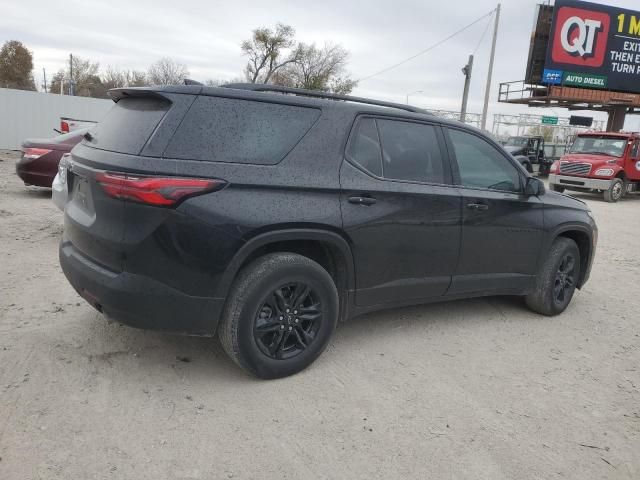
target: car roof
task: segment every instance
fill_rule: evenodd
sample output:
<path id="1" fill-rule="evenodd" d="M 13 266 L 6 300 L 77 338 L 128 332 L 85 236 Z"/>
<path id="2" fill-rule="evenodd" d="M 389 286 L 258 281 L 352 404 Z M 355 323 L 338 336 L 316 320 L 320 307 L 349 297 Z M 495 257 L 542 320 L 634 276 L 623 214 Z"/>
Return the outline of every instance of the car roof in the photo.
<path id="1" fill-rule="evenodd" d="M 340 110 L 355 115 L 365 114 L 389 116 L 409 120 L 437 122 L 441 124 L 465 129 L 490 138 L 487 133 L 475 127 L 456 120 L 451 120 L 436 116 L 427 110 L 413 106 L 358 97 L 332 94 L 321 92 L 259 84 L 231 84 L 219 87 L 212 87 L 195 84 L 191 82 L 185 85 L 121 88 L 109 90 L 109 94 L 115 102 L 125 97 L 153 95 L 157 93 L 201 95 L 269 102 L 333 110 Z"/>
<path id="2" fill-rule="evenodd" d="M 325 108 L 351 110 L 360 112 L 383 113 L 397 112 L 405 114 L 409 117 L 420 118 L 435 118 L 431 113 L 418 107 L 371 99 L 292 88 L 255 84 L 231 84 L 226 86 L 212 87 L 197 85 L 183 85 L 125 88 L 111 89 L 109 94 L 115 102 L 123 98 L 133 96 L 141 96 L 154 92 L 212 96 L 269 101 L 271 102 Z"/>

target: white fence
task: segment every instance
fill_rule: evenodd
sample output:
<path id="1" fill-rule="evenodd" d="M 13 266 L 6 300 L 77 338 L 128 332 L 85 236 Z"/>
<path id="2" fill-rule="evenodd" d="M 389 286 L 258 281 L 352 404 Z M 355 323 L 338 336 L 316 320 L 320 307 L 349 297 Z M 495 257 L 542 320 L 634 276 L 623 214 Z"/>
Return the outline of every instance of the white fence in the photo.
<path id="1" fill-rule="evenodd" d="M 84 120 L 100 121 L 113 104 L 111 100 L 71 96 L 0 88 L 0 149 L 19 150 L 22 142 L 26 138 L 33 137 L 48 138 L 56 135 L 53 129 L 60 129 L 60 117 L 69 117 Z"/>

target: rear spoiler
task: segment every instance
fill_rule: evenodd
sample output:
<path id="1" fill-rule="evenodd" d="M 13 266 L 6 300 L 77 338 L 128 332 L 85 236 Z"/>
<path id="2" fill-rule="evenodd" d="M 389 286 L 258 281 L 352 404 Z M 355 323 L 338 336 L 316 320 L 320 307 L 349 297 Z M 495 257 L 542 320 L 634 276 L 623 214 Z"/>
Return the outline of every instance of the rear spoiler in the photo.
<path id="1" fill-rule="evenodd" d="M 164 94 L 165 93 L 173 93 L 199 95 L 203 87 L 200 85 L 194 85 L 182 86 L 176 85 L 174 86 L 142 87 L 138 87 L 118 88 L 109 90 L 108 93 L 112 100 L 117 103 L 120 100 L 124 98 L 141 97 L 154 98 L 168 100 Z"/>

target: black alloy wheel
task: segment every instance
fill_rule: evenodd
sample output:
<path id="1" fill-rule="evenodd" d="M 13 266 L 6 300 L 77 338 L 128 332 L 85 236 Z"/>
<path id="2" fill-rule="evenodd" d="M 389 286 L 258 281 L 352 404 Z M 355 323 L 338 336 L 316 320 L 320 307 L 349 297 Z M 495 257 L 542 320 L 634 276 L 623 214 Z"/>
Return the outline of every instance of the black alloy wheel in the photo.
<path id="1" fill-rule="evenodd" d="M 552 245 L 543 264 L 538 272 L 533 290 L 525 296 L 526 302 L 530 309 L 538 313 L 549 316 L 557 315 L 563 312 L 571 301 L 580 280 L 581 268 L 580 250 L 574 240 L 564 237 L 558 237 Z"/>
<path id="2" fill-rule="evenodd" d="M 567 253 L 562 259 L 556 273 L 553 291 L 554 296 L 554 300 L 557 305 L 564 305 L 568 295 L 572 294 L 575 288 L 575 272 L 576 260 L 571 253 Z"/>
<path id="3" fill-rule="evenodd" d="M 309 258 L 295 253 L 280 252 L 270 253 L 258 258 L 243 268 L 235 280 L 229 293 L 218 331 L 223 348 L 235 363 L 253 375 L 265 379 L 280 378 L 297 373 L 309 366 L 326 348 L 337 325 L 340 299 L 334 280 L 325 268 Z"/>
<path id="4" fill-rule="evenodd" d="M 322 306 L 318 296 L 308 284 L 299 282 L 287 284 L 279 287 L 269 294 L 259 309 L 255 319 L 253 331 L 254 338 L 261 352 L 271 358 L 280 360 L 292 358 L 298 355 L 310 346 L 314 341 L 321 326 L 323 318 Z"/>

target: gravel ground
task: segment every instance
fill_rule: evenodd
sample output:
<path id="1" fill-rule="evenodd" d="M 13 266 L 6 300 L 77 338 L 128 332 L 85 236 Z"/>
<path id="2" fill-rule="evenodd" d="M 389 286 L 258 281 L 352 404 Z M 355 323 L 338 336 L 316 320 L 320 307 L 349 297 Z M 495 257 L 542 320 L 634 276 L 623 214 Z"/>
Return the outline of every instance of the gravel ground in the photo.
<path id="1" fill-rule="evenodd" d="M 587 479 L 640 479 L 640 296 L 638 291 L 640 224 L 640 196 L 612 205 L 584 194 L 600 225 L 600 246 L 591 279 L 562 316 L 547 319 L 528 312 L 519 299 L 499 298 L 463 301 L 368 315 L 341 325 L 327 351 L 311 368 L 293 377 L 277 381 L 257 381 L 245 375 L 227 359 L 217 341 L 141 331 L 107 322 L 74 293 L 58 267 L 57 251 L 63 217 L 50 200 L 50 191 L 24 187 L 14 173 L 15 154 L 3 153 L 0 160 L 0 478 L 5 480 L 38 478 L 71 479 L 133 478 L 138 479 L 272 479 L 331 478 L 537 479 L 560 478 Z"/>

